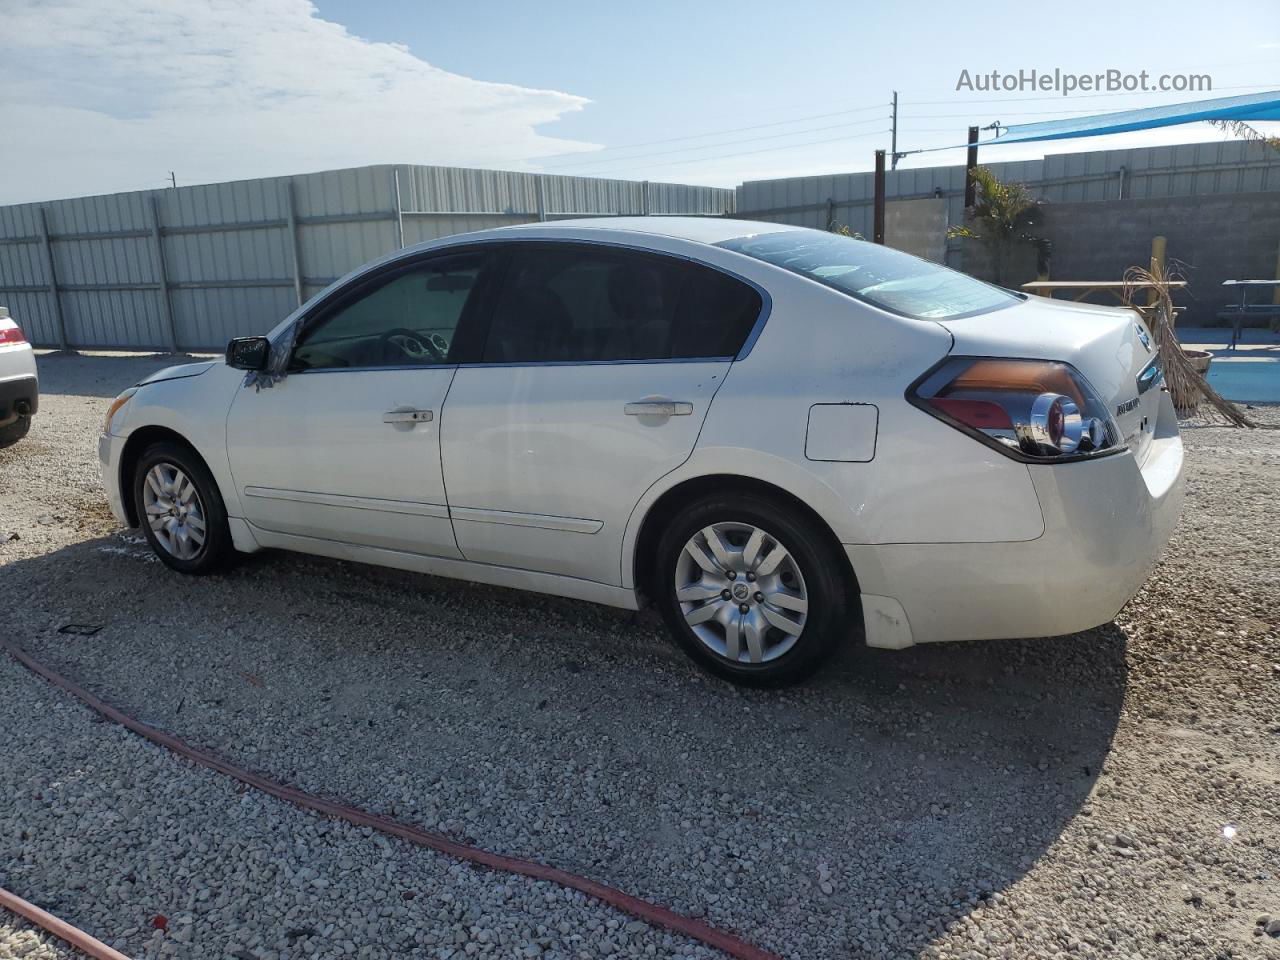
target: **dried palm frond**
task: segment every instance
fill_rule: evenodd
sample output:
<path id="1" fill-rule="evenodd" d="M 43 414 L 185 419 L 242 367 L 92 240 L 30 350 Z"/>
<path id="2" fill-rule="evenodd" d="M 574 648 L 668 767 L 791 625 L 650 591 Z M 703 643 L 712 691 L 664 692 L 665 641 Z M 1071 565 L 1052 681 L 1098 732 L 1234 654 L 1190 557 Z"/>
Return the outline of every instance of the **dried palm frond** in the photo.
<path id="1" fill-rule="evenodd" d="M 1230 119 L 1212 119 L 1207 122 L 1217 128 L 1247 141 L 1262 143 L 1276 150 L 1280 150 L 1280 138 L 1263 132 L 1242 121 Z"/>
<path id="2" fill-rule="evenodd" d="M 1135 293 L 1144 289 L 1152 291 L 1154 295 L 1147 311 L 1171 395 L 1179 406 L 1178 412 L 1184 416 L 1194 413 L 1201 399 L 1206 401 L 1234 426 L 1251 427 L 1258 426 L 1234 405 L 1220 396 L 1209 384 L 1184 353 L 1174 329 L 1174 310 L 1168 282 L 1171 278 L 1161 262 L 1153 260 L 1151 268 L 1131 267 L 1125 272 L 1124 302 L 1131 305 Z"/>

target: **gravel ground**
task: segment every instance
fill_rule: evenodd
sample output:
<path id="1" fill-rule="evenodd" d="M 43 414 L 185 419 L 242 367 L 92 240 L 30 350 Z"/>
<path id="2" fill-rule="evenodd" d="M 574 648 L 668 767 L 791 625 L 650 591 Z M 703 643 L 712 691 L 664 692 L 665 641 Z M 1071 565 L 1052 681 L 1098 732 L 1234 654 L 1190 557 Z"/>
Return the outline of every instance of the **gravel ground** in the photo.
<path id="1" fill-rule="evenodd" d="M 42 411 L 28 441 L 0 454 L 0 562 L 6 594 L 21 600 L 0 610 L 0 632 L 125 710 L 256 771 L 493 849 L 553 863 L 696 915 L 790 958 L 975 957 L 1280 957 L 1280 941 L 1256 920 L 1280 913 L 1280 432 L 1191 427 L 1187 512 L 1164 562 L 1114 624 L 1065 639 L 960 644 L 895 652 L 852 649 L 811 685 L 781 693 L 741 691 L 697 673 L 648 616 L 285 553 L 258 554 L 218 578 L 182 578 L 161 568 L 138 537 L 118 530 L 101 501 L 95 452 L 97 426 L 108 397 L 166 359 L 44 357 Z M 573 893 L 459 865 L 438 855 L 301 812 L 178 759 L 95 717 L 13 663 L 0 660 L 0 729 L 8 733 L 0 777 L 0 883 L 137 957 L 716 956 Z M 0 925 L 0 958 L 27 934 Z M 56 632 L 67 623 L 103 625 L 92 637 Z M 1262 409 L 1256 416 L 1280 425 L 1280 410 Z"/>
<path id="2" fill-rule="evenodd" d="M 0 960 L 70 960 L 78 955 L 57 938 L 0 909 Z"/>

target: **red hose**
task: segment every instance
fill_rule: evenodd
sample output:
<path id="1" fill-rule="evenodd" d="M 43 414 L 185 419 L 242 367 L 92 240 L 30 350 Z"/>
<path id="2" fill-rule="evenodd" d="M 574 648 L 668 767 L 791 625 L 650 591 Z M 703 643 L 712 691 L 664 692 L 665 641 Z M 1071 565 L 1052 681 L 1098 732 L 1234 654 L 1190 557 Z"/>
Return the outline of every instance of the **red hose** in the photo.
<path id="1" fill-rule="evenodd" d="M 6 890 L 0 887 L 0 907 L 6 908 L 60 938 L 96 960 L 129 960 L 129 958 L 86 933 Z"/>
<path id="2" fill-rule="evenodd" d="M 25 667 L 72 695 L 102 715 L 154 743 L 284 801 L 361 826 L 366 826 L 438 851 L 456 859 L 497 870 L 552 882 L 579 891 L 633 916 L 718 949 L 739 960 L 782 960 L 776 955 L 748 943 L 731 934 L 609 886 L 542 863 L 485 851 L 363 810 L 317 797 L 235 766 L 125 714 L 2 639 L 0 645 Z M 113 951 L 110 958 L 117 960 L 121 956 Z"/>

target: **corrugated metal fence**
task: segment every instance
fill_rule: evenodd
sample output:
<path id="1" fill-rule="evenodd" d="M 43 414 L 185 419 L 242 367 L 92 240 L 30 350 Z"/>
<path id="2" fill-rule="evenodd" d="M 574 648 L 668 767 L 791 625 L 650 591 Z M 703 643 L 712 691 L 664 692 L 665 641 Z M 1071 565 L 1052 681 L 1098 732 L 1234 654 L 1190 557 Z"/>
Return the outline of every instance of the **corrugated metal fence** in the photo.
<path id="1" fill-rule="evenodd" d="M 980 151 L 979 161 L 990 167 L 1002 180 L 1026 183 L 1036 195 L 1050 202 L 1102 201 L 1280 190 L 1280 153 L 1261 144 L 1238 141 L 1052 155 L 1033 161 L 999 162 L 1000 147 Z M 737 188 L 737 216 L 825 229 L 835 223 L 871 237 L 874 193 L 873 173 L 860 173 L 747 182 Z M 963 165 L 890 171 L 886 173 L 886 201 L 939 197 L 947 200 L 949 223 L 961 223 L 963 217 L 964 169 Z"/>
<path id="2" fill-rule="evenodd" d="M 37 346 L 179 350 L 220 349 L 233 336 L 265 332 L 312 294 L 358 265 L 397 248 L 438 237 L 495 226 L 574 216 L 675 213 L 720 216 L 733 210 L 734 191 L 704 187 L 408 165 L 383 165 L 319 173 L 0 207 L 0 296 Z"/>
<path id="3" fill-rule="evenodd" d="M 670 184 L 407 165 L 383 165 L 312 174 L 0 207 L 0 297 L 38 345 L 89 348 L 219 350 L 231 336 L 266 331 L 319 289 L 360 264 L 406 244 L 489 227 L 564 217 L 621 214 L 737 215 L 822 228 L 838 223 L 870 236 L 873 198 L 873 174 L 861 173 L 750 182 L 731 190 Z M 1065 202 L 1254 192 L 1280 189 L 1280 156 L 1259 143 L 1227 142 L 1047 156 L 1041 160 L 989 164 L 1002 179 L 1022 181 L 1048 201 Z M 951 224 L 962 219 L 964 172 L 961 166 L 890 171 L 885 179 L 889 201 L 940 196 L 946 200 Z M 981 160 L 999 155 L 992 147 Z"/>

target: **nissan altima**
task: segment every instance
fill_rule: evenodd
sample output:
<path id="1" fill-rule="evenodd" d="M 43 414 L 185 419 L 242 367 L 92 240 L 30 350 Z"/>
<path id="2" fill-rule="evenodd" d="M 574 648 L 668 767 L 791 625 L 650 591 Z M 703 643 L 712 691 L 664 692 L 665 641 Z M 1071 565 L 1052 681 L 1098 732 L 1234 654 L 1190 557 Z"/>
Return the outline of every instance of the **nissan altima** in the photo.
<path id="1" fill-rule="evenodd" d="M 461 235 L 397 251 L 331 284 L 266 336 L 233 339 L 223 360 L 172 367 L 123 392 L 110 406 L 99 447 L 110 507 L 123 524 L 138 526 L 167 567 L 193 575 L 218 570 L 238 553 L 276 547 L 631 608 L 654 605 L 683 649 L 705 668 L 737 682 L 772 686 L 805 677 L 848 637 L 893 650 L 927 642 L 1071 634 L 1109 621 L 1143 584 L 1180 514 L 1183 449 L 1153 340 L 1136 311 L 1029 298 L 879 245 L 819 231 L 729 219 L 644 217 L 539 223 Z"/>

